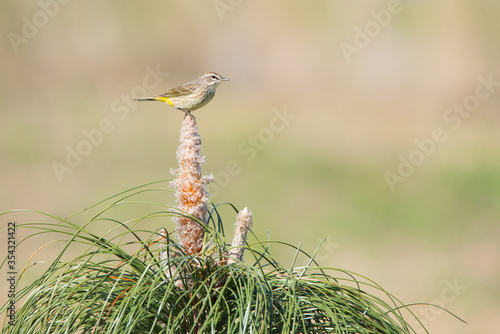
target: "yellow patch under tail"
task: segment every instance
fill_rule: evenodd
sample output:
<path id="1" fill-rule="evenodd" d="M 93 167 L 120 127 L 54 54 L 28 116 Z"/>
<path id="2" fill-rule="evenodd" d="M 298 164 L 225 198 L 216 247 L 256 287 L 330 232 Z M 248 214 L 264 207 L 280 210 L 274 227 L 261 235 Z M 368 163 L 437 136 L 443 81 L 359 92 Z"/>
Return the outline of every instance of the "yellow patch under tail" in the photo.
<path id="1" fill-rule="evenodd" d="M 169 105 L 174 106 L 170 98 L 162 96 L 157 96 L 159 97 L 155 97 L 155 100 L 168 103 Z"/>

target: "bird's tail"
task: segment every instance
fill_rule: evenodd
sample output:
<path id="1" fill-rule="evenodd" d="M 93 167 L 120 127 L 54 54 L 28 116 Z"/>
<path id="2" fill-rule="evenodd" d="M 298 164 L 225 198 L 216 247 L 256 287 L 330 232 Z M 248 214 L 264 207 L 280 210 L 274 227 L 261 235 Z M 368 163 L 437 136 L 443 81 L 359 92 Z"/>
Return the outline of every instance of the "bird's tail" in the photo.
<path id="1" fill-rule="evenodd" d="M 147 97 L 143 98 L 134 98 L 135 101 L 158 101 L 158 98 L 154 97 Z"/>

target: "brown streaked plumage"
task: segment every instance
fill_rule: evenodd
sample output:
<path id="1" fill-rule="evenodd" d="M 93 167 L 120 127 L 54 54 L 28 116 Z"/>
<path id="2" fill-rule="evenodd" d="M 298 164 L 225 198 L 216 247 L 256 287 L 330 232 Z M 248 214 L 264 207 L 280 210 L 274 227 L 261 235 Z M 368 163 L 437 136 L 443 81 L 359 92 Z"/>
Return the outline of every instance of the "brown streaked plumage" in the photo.
<path id="1" fill-rule="evenodd" d="M 208 72 L 197 79 L 172 89 L 165 93 L 154 97 L 139 98 L 133 99 L 139 101 L 158 101 L 165 102 L 186 113 L 190 113 L 192 111 L 202 107 L 213 99 L 217 87 L 222 81 L 226 81 L 230 80 L 225 78 L 214 72 Z"/>

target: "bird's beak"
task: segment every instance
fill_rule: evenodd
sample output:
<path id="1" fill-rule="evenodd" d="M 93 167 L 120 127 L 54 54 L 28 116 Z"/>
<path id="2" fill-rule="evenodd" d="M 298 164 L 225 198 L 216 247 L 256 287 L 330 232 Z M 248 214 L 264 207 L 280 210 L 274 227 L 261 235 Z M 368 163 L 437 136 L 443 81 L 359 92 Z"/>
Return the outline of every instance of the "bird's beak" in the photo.
<path id="1" fill-rule="evenodd" d="M 221 78 L 221 81 L 231 81 L 229 79 L 225 78 Z"/>

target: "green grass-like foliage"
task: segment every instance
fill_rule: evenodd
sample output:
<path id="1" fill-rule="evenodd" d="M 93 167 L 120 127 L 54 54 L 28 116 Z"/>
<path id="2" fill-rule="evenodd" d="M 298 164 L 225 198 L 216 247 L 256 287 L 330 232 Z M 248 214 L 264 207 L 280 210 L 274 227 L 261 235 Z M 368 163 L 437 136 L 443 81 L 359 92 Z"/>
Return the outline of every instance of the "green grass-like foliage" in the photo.
<path id="1" fill-rule="evenodd" d="M 19 245 L 30 241 L 31 237 L 43 235 L 48 241 L 57 239 L 64 245 L 58 256 L 46 261 L 48 268 L 32 282 L 23 287 L 18 283 L 16 300 L 24 298 L 22 305 L 17 311 L 14 327 L 4 320 L 2 333 L 260 333 L 409 333 L 414 331 L 403 318 L 399 310 L 405 306 L 369 279 L 336 269 L 319 267 L 310 255 L 307 266 L 286 268 L 269 253 L 270 244 L 286 246 L 298 256 L 308 256 L 298 248 L 280 241 L 252 241 L 248 243 L 246 253 L 247 263 L 225 264 L 225 254 L 230 246 L 226 242 L 219 205 L 212 207 L 208 221 L 206 247 L 202 253 L 195 256 L 186 254 L 171 237 L 160 239 L 160 232 L 143 229 L 151 218 L 157 219 L 180 214 L 164 204 L 148 201 L 134 200 L 142 194 L 171 191 L 151 183 L 116 195 L 66 219 L 56 217 L 41 213 L 50 222 L 34 223 L 18 223 L 18 229 L 30 229 L 29 236 L 19 241 Z M 160 206 L 159 210 L 127 220 L 120 220 L 109 217 L 117 207 L 133 207 L 137 205 Z M 111 228 L 104 234 L 92 232 L 92 228 L 102 223 L 111 224 Z M 97 211 L 82 224 L 76 224 L 78 217 L 90 211 Z M 374 289 L 380 293 L 379 297 L 364 291 Z M 30 263 L 27 272 L 40 267 Z M 234 223 L 235 215 L 228 218 L 227 224 Z M 165 218 L 166 225 L 172 229 L 173 225 Z M 43 249 L 34 257 L 42 258 Z M 5 314 L 8 303 L 0 311 Z"/>

